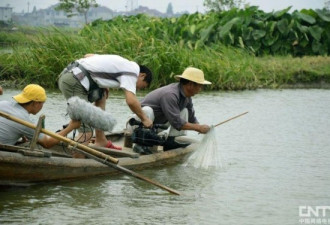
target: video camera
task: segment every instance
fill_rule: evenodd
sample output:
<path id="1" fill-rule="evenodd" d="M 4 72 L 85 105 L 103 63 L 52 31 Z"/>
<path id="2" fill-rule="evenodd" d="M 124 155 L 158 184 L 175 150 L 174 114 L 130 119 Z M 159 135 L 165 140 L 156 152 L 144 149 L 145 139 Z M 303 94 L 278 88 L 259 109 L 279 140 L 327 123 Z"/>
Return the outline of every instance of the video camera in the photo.
<path id="1" fill-rule="evenodd" d="M 163 146 L 166 140 L 165 137 L 159 136 L 157 133 L 157 129 L 165 129 L 169 128 L 165 125 L 161 124 L 154 124 L 151 128 L 147 128 L 143 127 L 143 123 L 133 118 L 129 119 L 129 124 L 132 126 L 138 126 L 138 127 L 134 129 L 131 138 L 133 143 L 139 144 L 139 145 L 151 147 L 155 145 L 159 145 Z"/>

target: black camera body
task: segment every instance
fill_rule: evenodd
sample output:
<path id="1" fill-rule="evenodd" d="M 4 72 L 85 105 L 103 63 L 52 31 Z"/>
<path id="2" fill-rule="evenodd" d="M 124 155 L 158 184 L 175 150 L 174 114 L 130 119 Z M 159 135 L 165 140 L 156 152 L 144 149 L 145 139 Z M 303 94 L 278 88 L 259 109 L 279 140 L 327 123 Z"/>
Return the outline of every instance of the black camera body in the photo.
<path id="1" fill-rule="evenodd" d="M 156 145 L 157 146 L 163 146 L 166 140 L 166 138 L 158 135 L 157 130 L 158 128 L 162 129 L 166 129 L 168 128 L 164 125 L 160 125 L 154 124 L 152 128 L 144 128 L 142 122 L 138 121 L 133 118 L 129 119 L 129 123 L 132 127 L 137 125 L 138 127 L 134 129 L 131 138 L 133 143 L 139 144 L 139 145 L 151 147 Z"/>

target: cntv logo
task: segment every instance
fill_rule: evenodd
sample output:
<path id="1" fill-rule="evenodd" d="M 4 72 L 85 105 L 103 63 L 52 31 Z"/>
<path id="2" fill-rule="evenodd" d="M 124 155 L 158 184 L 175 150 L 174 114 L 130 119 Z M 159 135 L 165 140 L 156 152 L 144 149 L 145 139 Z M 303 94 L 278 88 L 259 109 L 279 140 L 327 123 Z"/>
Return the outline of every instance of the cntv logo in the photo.
<path id="1" fill-rule="evenodd" d="M 330 218 L 330 206 L 314 206 L 316 207 L 308 206 L 299 206 L 299 216 L 302 217 L 326 217 L 328 215 Z"/>

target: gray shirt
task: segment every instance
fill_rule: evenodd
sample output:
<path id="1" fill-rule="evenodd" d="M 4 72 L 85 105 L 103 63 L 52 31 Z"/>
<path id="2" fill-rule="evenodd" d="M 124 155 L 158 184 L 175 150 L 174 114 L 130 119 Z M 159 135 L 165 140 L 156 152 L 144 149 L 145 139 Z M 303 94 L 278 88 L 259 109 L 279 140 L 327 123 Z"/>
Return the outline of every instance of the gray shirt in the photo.
<path id="1" fill-rule="evenodd" d="M 21 137 L 25 136 L 29 139 L 31 140 L 32 139 L 34 134 L 34 130 L 16 122 L 12 121 L 0 116 L 0 143 L 5 144 L 14 145 Z M 14 101 L 0 101 L 0 111 L 11 115 L 26 121 L 32 123 L 31 119 L 29 118 L 29 114 L 21 105 Z M 40 133 L 39 138 L 39 139 L 43 137 L 45 135 Z"/>
<path id="2" fill-rule="evenodd" d="M 154 124 L 163 124 L 169 122 L 175 129 L 180 130 L 184 124 L 188 122 L 193 123 L 198 123 L 197 119 L 196 119 L 192 101 L 191 97 L 186 97 L 180 84 L 178 83 L 174 83 L 157 89 L 147 94 L 141 102 L 142 107 L 145 106 L 149 106 L 153 109 L 155 117 Z M 188 117 L 188 121 L 186 121 L 180 117 L 180 113 L 184 108 L 188 109 L 189 116 Z"/>

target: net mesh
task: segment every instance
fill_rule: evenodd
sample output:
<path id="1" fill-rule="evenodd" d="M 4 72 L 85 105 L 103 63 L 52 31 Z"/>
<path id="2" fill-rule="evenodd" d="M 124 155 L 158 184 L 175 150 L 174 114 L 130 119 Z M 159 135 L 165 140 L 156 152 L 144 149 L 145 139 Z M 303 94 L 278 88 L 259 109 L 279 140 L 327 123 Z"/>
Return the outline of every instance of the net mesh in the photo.
<path id="1" fill-rule="evenodd" d="M 223 168 L 225 167 L 223 158 L 219 149 L 218 150 L 218 145 L 216 137 L 215 128 L 212 126 L 210 130 L 207 134 L 205 134 L 200 144 L 193 154 L 189 157 L 185 165 L 185 166 L 190 165 L 194 166 L 196 168 L 200 168 L 207 169 L 211 167 L 216 168 Z"/>

